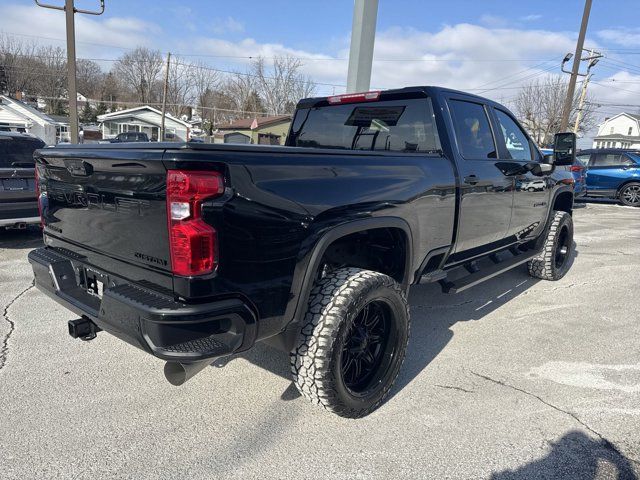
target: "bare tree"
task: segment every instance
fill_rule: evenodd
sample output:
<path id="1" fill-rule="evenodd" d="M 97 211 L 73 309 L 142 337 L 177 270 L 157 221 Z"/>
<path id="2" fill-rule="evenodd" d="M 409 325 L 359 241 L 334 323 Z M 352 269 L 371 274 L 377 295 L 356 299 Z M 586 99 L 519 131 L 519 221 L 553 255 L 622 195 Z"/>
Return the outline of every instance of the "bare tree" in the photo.
<path id="1" fill-rule="evenodd" d="M 105 80 L 105 75 L 99 64 L 94 61 L 83 59 L 78 59 L 76 65 L 77 88 L 79 93 L 83 94 L 86 98 L 96 98 L 100 96 L 101 90 L 101 86 Z"/>
<path id="2" fill-rule="evenodd" d="M 251 73 L 255 81 L 255 89 L 261 98 L 266 109 L 274 114 L 278 115 L 292 112 L 298 100 L 312 95 L 315 90 L 315 84 L 301 73 L 302 64 L 299 59 L 289 56 L 278 56 L 273 59 L 273 64 L 268 68 L 263 58 L 256 59 L 251 66 Z"/>
<path id="3" fill-rule="evenodd" d="M 553 144 L 553 136 L 559 131 L 564 103 L 567 91 L 567 82 L 559 76 L 549 76 L 541 80 L 537 80 L 526 85 L 520 90 L 514 102 L 515 109 L 522 122 L 539 146 L 547 147 Z M 592 128 L 595 122 L 594 109 L 591 102 L 587 99 L 582 111 L 582 116 L 579 127 L 579 133 L 583 133 Z M 578 108 L 580 92 L 578 90 L 574 97 L 569 122 L 569 128 L 573 129 Z"/>
<path id="4" fill-rule="evenodd" d="M 47 106 L 47 113 L 60 115 L 66 113 L 68 108 L 67 93 L 67 67 L 66 54 L 65 50 L 60 47 L 47 46 L 38 48 L 37 53 L 37 57 L 41 65 L 41 70 L 34 84 L 35 89 L 34 93 L 44 99 Z"/>
<path id="5" fill-rule="evenodd" d="M 27 43 L 4 34 L 0 34 L 0 92 L 7 93 L 13 95 L 19 92 L 30 92 L 34 89 L 35 83 L 39 73 L 42 73 L 42 65 L 37 55 L 37 46 L 33 43 Z"/>
<path id="6" fill-rule="evenodd" d="M 223 86 L 222 89 L 225 94 L 231 101 L 231 109 L 239 110 L 237 117 L 243 115 L 243 112 L 251 112 L 247 114 L 253 115 L 257 112 L 263 112 L 265 108 L 258 92 L 259 84 L 255 76 L 240 73 L 236 73 L 228 79 Z"/>
<path id="7" fill-rule="evenodd" d="M 134 50 L 123 55 L 116 63 L 113 70 L 122 85 L 131 89 L 135 100 L 144 103 L 150 103 L 158 100 L 158 83 L 163 67 L 163 60 L 160 51 L 156 50 L 151 50 L 144 47 L 139 47 Z"/>
<path id="8" fill-rule="evenodd" d="M 168 112 L 176 116 L 183 114 L 185 109 L 190 106 L 195 102 L 195 82 L 194 75 L 195 69 L 193 69 L 191 64 L 185 62 L 179 57 L 172 57 L 169 68 L 167 96 Z"/>
<path id="9" fill-rule="evenodd" d="M 218 72 L 208 67 L 201 61 L 191 65 L 191 75 L 193 83 L 193 93 L 195 100 L 195 106 L 201 111 L 201 118 L 207 119 L 213 124 L 213 110 L 216 98 L 215 93 L 220 84 L 220 77 Z"/>

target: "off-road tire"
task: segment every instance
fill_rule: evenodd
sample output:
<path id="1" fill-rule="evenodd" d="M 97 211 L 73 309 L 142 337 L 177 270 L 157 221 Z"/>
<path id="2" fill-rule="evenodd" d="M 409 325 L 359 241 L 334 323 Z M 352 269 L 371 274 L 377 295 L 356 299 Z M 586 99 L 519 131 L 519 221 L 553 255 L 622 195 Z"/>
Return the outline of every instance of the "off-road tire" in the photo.
<path id="1" fill-rule="evenodd" d="M 619 202 L 626 206 L 640 207 L 640 197 L 638 197 L 640 190 L 640 183 L 636 182 L 632 182 L 623 186 L 620 190 L 618 196 Z"/>
<path id="2" fill-rule="evenodd" d="M 533 277 L 541 279 L 555 281 L 561 279 L 567 272 L 571 264 L 571 257 L 573 254 L 574 245 L 573 240 L 573 220 L 569 213 L 562 211 L 554 211 L 550 224 L 546 232 L 546 237 L 542 248 L 537 256 L 530 260 L 527 264 L 529 274 Z M 567 247 L 564 261 L 559 266 L 557 260 L 558 249 Z M 563 236 L 563 231 L 566 232 L 566 237 Z"/>
<path id="3" fill-rule="evenodd" d="M 311 292 L 308 307 L 296 345 L 290 353 L 293 380 L 301 394 L 310 401 L 340 416 L 351 418 L 359 418 L 367 415 L 380 406 L 388 394 L 398 374 L 405 356 L 409 333 L 409 314 L 406 296 L 401 287 L 394 279 L 381 273 L 355 268 L 342 268 L 329 273 L 315 284 Z M 341 363 L 344 347 L 351 341 L 349 336 L 355 319 L 364 307 L 379 301 L 388 306 L 389 318 L 392 318 L 393 332 L 386 341 L 385 351 L 393 352 L 386 356 L 388 360 L 379 365 L 375 375 L 381 378 L 373 379 L 370 391 L 353 393 L 343 378 Z"/>

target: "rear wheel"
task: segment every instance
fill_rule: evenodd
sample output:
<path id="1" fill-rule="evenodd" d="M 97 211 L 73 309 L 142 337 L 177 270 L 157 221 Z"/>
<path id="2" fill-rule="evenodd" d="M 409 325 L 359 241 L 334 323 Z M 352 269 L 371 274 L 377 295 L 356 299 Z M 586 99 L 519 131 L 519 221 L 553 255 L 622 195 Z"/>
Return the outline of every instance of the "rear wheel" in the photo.
<path id="1" fill-rule="evenodd" d="M 570 214 L 562 211 L 555 211 L 548 229 L 543 247 L 540 251 L 538 255 L 527 263 L 529 273 L 532 277 L 548 280 L 559 280 L 566 274 L 570 266 L 573 253 L 573 222 Z"/>
<path id="2" fill-rule="evenodd" d="M 343 268 L 330 273 L 315 285 L 312 291 L 308 308 L 297 344 L 291 353 L 291 364 L 294 381 L 301 394 L 311 401 L 341 416 L 352 418 L 362 417 L 372 412 L 383 402 L 396 378 L 405 355 L 409 331 L 409 317 L 406 297 L 398 284 L 389 276 L 376 272 L 354 268 Z"/>
<path id="3" fill-rule="evenodd" d="M 634 182 L 625 185 L 620 191 L 619 195 L 619 199 L 621 203 L 628 206 L 640 207 L 640 183 Z"/>

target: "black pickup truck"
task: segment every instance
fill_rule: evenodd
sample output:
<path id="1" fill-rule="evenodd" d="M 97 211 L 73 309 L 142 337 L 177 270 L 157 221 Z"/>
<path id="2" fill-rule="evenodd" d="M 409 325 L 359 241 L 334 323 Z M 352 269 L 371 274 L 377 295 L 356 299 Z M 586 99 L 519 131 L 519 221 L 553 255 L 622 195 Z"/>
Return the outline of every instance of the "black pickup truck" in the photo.
<path id="1" fill-rule="evenodd" d="M 344 417 L 362 417 L 377 408 L 390 390 L 404 359 L 409 331 L 408 288 L 413 284 L 438 281 L 446 292 L 456 293 L 526 262 L 531 276 L 554 281 L 566 274 L 573 251 L 573 181 L 570 173 L 556 166 L 571 164 L 575 156 L 575 135 L 558 133 L 554 157 L 544 157 L 507 108 L 487 99 L 438 87 L 416 87 L 301 100 L 298 105 L 285 146 L 179 144 L 80 145 L 41 150 L 36 156 L 45 246 L 28 254 L 38 287 L 79 316 L 68 323 L 71 336 L 89 340 L 102 329 L 166 361 L 165 376 L 178 386 L 217 358 L 248 350 L 258 341 L 290 351 L 293 380 L 304 397 Z M 540 179 L 541 189 L 521 188 Z"/>

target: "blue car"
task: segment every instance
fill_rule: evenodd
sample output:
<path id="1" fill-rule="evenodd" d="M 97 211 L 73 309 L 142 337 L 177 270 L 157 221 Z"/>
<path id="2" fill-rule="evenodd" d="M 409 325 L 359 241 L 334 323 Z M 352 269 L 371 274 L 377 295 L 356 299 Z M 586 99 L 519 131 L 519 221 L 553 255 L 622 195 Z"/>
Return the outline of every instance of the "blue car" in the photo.
<path id="1" fill-rule="evenodd" d="M 586 165 L 582 162 L 576 158 L 576 160 L 571 166 L 567 166 L 557 167 L 571 172 L 574 180 L 574 198 L 578 198 L 583 197 L 586 193 L 586 178 L 585 174 L 586 170 Z M 541 148 L 540 150 L 545 156 L 553 154 L 553 149 Z"/>
<path id="2" fill-rule="evenodd" d="M 640 207 L 640 150 L 611 149 L 594 149 L 590 150 L 582 150 L 576 158 L 586 166 L 586 195 L 590 197 L 600 197 L 617 199 L 622 205 Z"/>

